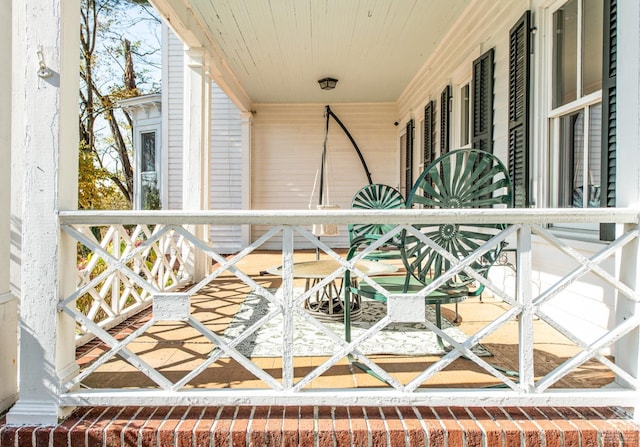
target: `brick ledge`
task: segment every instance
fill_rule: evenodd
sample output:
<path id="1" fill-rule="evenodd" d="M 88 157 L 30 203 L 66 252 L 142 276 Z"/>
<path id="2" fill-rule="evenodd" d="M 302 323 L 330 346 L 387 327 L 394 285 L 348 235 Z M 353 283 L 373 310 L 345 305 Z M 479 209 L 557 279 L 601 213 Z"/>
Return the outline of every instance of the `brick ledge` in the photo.
<path id="1" fill-rule="evenodd" d="M 7 426 L 5 417 L 0 418 L 0 446 L 56 446 L 172 446 L 181 447 L 218 445 L 293 446 L 449 446 L 639 446 L 640 426 L 615 408 L 517 407 L 354 407 L 92 407 L 80 408 L 55 427 Z"/>

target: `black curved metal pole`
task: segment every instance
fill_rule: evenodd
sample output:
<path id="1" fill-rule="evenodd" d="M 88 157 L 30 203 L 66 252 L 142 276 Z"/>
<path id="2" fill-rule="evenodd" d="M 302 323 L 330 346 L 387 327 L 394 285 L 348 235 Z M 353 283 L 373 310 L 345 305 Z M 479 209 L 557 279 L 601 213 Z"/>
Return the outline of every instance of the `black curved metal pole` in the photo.
<path id="1" fill-rule="evenodd" d="M 326 137 L 328 130 L 329 116 L 331 116 L 338 124 L 342 129 L 352 144 L 359 158 L 368 180 L 369 185 L 373 184 L 370 171 L 369 171 L 363 156 L 358 146 L 350 133 L 338 117 L 331 110 L 329 105 L 325 105 L 325 109 L 327 117 L 326 124 L 325 142 L 323 150 L 323 163 L 324 161 L 325 152 L 326 146 Z M 321 175 L 321 186 L 322 184 L 322 173 Z M 322 188 L 321 190 L 321 197 L 322 195 Z"/>
<path id="2" fill-rule="evenodd" d="M 329 125 L 329 114 L 325 113 L 326 117 L 325 124 L 325 132 L 324 136 L 322 156 L 321 160 L 320 177 L 319 201 L 319 205 L 323 204 L 324 175 L 326 161 L 326 156 L 328 135 Z"/>

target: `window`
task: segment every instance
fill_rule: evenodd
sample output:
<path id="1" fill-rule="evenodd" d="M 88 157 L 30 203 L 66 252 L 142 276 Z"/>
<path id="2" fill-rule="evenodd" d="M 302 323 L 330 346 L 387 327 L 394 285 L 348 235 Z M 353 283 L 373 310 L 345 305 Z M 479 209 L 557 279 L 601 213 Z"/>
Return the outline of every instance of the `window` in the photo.
<path id="1" fill-rule="evenodd" d="M 454 85 L 453 92 L 453 109 L 452 111 L 454 119 L 453 138 L 453 148 L 460 148 L 471 147 L 471 126 L 472 120 L 471 111 L 471 66 L 466 64 L 467 72 L 465 78 Z"/>
<path id="2" fill-rule="evenodd" d="M 158 134 L 157 129 L 150 130 L 146 129 L 138 132 L 138 139 L 139 149 L 137 157 L 135 209 L 161 209 L 160 192 L 160 182 L 158 170 Z"/>
<path id="3" fill-rule="evenodd" d="M 468 147 L 471 141 L 470 134 L 470 84 L 466 83 L 460 88 L 459 99 L 460 103 L 459 110 L 459 118 L 460 126 L 459 145 L 461 147 Z"/>
<path id="4" fill-rule="evenodd" d="M 551 131 L 551 149 L 554 154 L 552 179 L 557 178 L 557 186 L 552 193 L 552 203 L 559 207 L 600 207 L 601 182 L 602 74 L 603 8 L 602 0 L 568 0 L 552 11 L 551 23 L 553 40 L 551 67 L 552 72 L 550 125 Z"/>
<path id="5" fill-rule="evenodd" d="M 401 168 L 400 173 L 400 193 L 406 198 L 410 192 L 413 184 L 413 174 L 414 126 L 414 120 L 411 119 L 407 122 L 404 133 L 400 137 L 400 164 Z"/>

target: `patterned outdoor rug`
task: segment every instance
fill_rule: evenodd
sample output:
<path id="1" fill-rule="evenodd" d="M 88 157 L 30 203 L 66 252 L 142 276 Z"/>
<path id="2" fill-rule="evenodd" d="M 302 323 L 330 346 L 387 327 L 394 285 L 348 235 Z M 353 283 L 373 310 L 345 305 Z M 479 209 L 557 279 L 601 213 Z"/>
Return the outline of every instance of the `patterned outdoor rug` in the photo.
<path id="1" fill-rule="evenodd" d="M 436 335 L 419 323 L 393 323 L 364 342 L 359 349 L 363 354 L 390 354 L 415 356 L 438 355 L 445 354 L 437 342 Z M 243 355 L 255 357 L 282 357 L 282 320 L 281 316 L 276 316 L 236 347 Z M 337 344 L 327 335 L 296 314 L 294 318 L 294 346 L 293 351 L 295 356 L 331 356 L 337 348 Z M 273 309 L 273 305 L 264 297 L 251 293 L 246 299 L 224 333 L 224 338 L 231 339 L 239 335 L 269 311 Z M 386 304 L 376 301 L 362 300 L 362 313 L 358 320 L 352 322 L 352 339 L 357 338 L 386 314 Z M 450 322 L 443 318 L 443 327 L 445 332 L 457 341 L 464 341 L 467 337 L 464 333 Z M 322 322 L 340 337 L 344 337 L 344 323 L 340 321 Z M 476 345 L 472 351 L 480 356 L 492 356 L 490 352 L 481 345 Z M 435 311 L 432 306 L 426 306 L 426 316 L 431 322 L 435 322 Z"/>

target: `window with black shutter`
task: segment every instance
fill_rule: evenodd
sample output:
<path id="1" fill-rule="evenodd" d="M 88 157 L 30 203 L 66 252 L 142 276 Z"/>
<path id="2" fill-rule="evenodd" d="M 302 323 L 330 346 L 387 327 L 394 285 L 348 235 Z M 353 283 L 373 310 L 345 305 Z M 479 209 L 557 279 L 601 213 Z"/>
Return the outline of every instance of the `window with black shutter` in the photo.
<path id="1" fill-rule="evenodd" d="M 405 185 L 405 198 L 409 193 L 413 185 L 413 152 L 414 130 L 414 122 L 412 118 L 406 125 L 405 142 L 406 145 L 405 150 L 405 173 L 404 177 Z"/>
<path id="2" fill-rule="evenodd" d="M 603 191 L 600 196 L 600 207 L 616 207 L 616 90 L 617 32 L 617 0 L 604 0 L 603 31 L 603 49 L 602 122 L 603 136 L 601 140 L 602 148 L 601 177 L 603 181 Z M 600 239 L 610 241 L 615 239 L 615 228 L 613 224 L 600 224 Z"/>
<path id="3" fill-rule="evenodd" d="M 472 114 L 473 118 L 472 133 L 472 147 L 493 153 L 493 113 L 494 91 L 494 50 L 493 47 L 473 62 L 472 77 L 472 87 L 473 91 L 472 100 L 473 108 Z"/>
<path id="4" fill-rule="evenodd" d="M 531 34 L 530 14 L 528 10 L 510 30 L 509 47 L 509 104 L 508 111 L 509 117 L 508 132 L 509 161 L 508 161 L 510 177 L 513 185 L 514 197 L 514 207 L 526 207 L 530 205 L 529 175 L 530 159 L 529 151 L 530 139 L 530 41 Z"/>
<path id="5" fill-rule="evenodd" d="M 423 167 L 426 168 L 436 157 L 435 135 L 434 114 L 435 105 L 433 101 L 431 101 L 425 106 L 424 113 L 424 130 L 423 135 L 424 135 L 423 158 Z"/>

